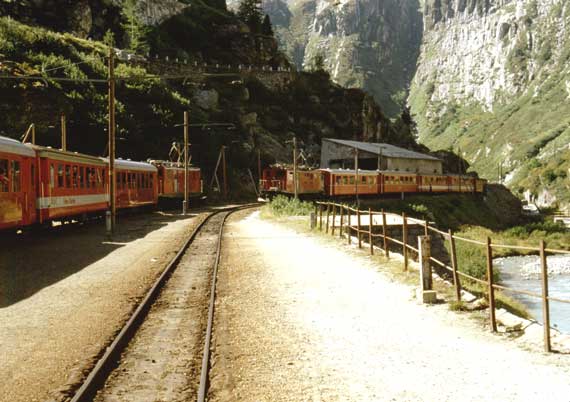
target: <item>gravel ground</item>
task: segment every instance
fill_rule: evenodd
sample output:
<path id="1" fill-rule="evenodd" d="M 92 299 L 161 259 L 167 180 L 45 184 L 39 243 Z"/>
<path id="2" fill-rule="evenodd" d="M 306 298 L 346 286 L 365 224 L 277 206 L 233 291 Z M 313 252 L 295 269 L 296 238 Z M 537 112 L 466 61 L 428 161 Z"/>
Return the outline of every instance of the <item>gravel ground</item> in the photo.
<path id="1" fill-rule="evenodd" d="M 150 401 L 190 401 L 196 399 L 199 384 L 204 342 L 204 329 L 206 328 L 211 279 L 216 257 L 216 248 L 220 224 L 223 218 L 223 213 L 212 218 L 202 229 L 188 249 L 128 347 L 124 352 L 119 365 L 109 378 L 95 400 L 99 402 L 130 401 L 137 402 Z"/>
<path id="2" fill-rule="evenodd" d="M 226 229 L 223 260 L 219 277 L 210 396 L 211 401 L 544 401 L 570 401 L 570 356 L 544 355 L 523 350 L 514 343 L 487 332 L 466 315 L 449 311 L 446 305 L 422 306 L 411 299 L 411 287 L 392 282 L 370 258 L 348 246 L 333 245 L 314 236 L 300 234 L 276 224 L 260 220 L 257 213 L 242 219 L 233 218 Z"/>
<path id="3" fill-rule="evenodd" d="M 156 277 L 175 254 L 202 215 L 183 218 L 168 214 L 155 213 L 119 218 L 119 231 L 111 243 L 105 240 L 103 224 L 99 223 L 58 228 L 51 231 L 3 238 L 0 262 L 0 394 L 0 401 L 44 401 L 50 399 L 60 400 L 65 398 L 90 367 L 97 355 L 122 325 L 137 302 L 145 293 Z"/>

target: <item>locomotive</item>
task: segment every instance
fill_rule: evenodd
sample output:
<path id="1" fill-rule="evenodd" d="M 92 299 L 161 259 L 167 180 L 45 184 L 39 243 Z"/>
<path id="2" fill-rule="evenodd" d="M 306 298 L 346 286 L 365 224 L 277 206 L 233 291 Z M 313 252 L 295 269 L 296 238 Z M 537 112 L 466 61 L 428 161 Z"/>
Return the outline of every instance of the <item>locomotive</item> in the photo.
<path id="1" fill-rule="evenodd" d="M 359 195 L 377 195 L 421 193 L 484 193 L 487 181 L 469 175 L 435 174 L 423 174 L 395 171 L 362 170 L 338 169 L 315 169 L 313 170 L 298 170 L 297 193 L 302 196 L 317 195 L 329 197 L 344 197 Z M 260 185 L 262 195 L 271 197 L 276 194 L 282 194 L 289 195 L 294 193 L 294 169 L 273 166 L 263 170 Z"/>
<path id="2" fill-rule="evenodd" d="M 54 220 L 66 220 L 94 215 L 101 215 L 109 206 L 108 159 L 94 156 L 23 143 L 0 135 L 0 230 L 21 228 L 32 225 L 48 223 Z M 160 197 L 170 198 L 183 196 L 180 190 L 184 188 L 184 169 L 180 166 L 163 162 L 138 162 L 127 160 L 115 159 L 116 205 L 118 210 L 156 206 Z M 202 194 L 201 171 L 197 168 L 192 168 L 187 176 L 191 195 Z"/>

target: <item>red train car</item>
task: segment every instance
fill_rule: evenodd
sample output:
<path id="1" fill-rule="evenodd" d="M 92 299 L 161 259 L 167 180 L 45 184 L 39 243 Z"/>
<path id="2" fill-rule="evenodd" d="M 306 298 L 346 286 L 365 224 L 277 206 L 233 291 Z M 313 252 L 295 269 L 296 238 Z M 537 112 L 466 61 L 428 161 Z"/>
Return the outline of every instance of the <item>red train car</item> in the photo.
<path id="1" fill-rule="evenodd" d="M 294 170 L 290 168 L 286 168 L 274 166 L 263 170 L 260 182 L 260 189 L 262 194 L 280 193 L 289 194 L 295 194 L 295 189 Z M 298 193 L 302 195 L 315 195 L 324 193 L 324 183 L 323 172 L 319 170 L 298 169 L 297 174 L 297 179 Z"/>
<path id="2" fill-rule="evenodd" d="M 5 137 L 0 137 L 0 229 L 17 228 L 35 223 L 36 217 L 36 204 L 37 168 L 34 150 L 29 146 Z"/>
<path id="3" fill-rule="evenodd" d="M 117 208 L 121 209 L 138 207 L 156 205 L 158 201 L 158 169 L 153 165 L 149 163 L 118 159 L 115 161 L 116 171 L 116 200 Z"/>
<path id="4" fill-rule="evenodd" d="M 371 171 L 359 170 L 358 178 L 354 171 L 339 169 L 327 169 L 322 171 L 324 175 L 325 189 L 325 193 L 330 196 L 339 196 L 354 195 L 358 192 L 359 195 L 370 195 L 379 193 L 379 183 L 380 176 L 377 171 Z M 356 182 L 358 179 L 358 186 Z"/>
<path id="5" fill-rule="evenodd" d="M 107 174 L 107 165 L 99 158 L 81 154 L 42 147 L 34 146 L 39 164 L 39 187 L 37 203 L 38 215 L 38 222 L 42 223 L 64 218 L 83 217 L 87 215 L 106 210 L 108 203 Z"/>
<path id="6" fill-rule="evenodd" d="M 161 161 L 151 161 L 152 164 L 158 168 L 158 193 L 160 197 L 167 198 L 184 198 L 184 184 L 185 186 L 184 176 L 185 168 L 178 163 Z M 188 176 L 188 188 L 189 196 L 194 198 L 203 194 L 203 185 L 200 168 L 194 167 L 189 167 Z"/>
<path id="7" fill-rule="evenodd" d="M 282 192 L 286 189 L 287 170 L 281 167 L 273 166 L 268 168 L 267 168 L 262 171 L 262 177 L 260 181 L 260 189 L 261 193 Z"/>
<path id="8" fill-rule="evenodd" d="M 391 193 L 414 193 L 418 192 L 418 175 L 414 173 L 396 172 L 390 172 L 382 171 L 382 184 L 380 194 Z"/>
<path id="9" fill-rule="evenodd" d="M 445 175 L 427 174 L 418 176 L 418 188 L 419 192 L 428 193 L 434 193 L 449 192 L 449 177 Z"/>

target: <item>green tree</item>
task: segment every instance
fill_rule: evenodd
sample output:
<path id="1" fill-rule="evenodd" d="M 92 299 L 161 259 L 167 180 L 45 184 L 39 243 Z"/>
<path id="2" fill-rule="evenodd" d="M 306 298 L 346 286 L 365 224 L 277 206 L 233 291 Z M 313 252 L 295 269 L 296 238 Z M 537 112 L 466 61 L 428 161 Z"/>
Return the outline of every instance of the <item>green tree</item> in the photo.
<path id="1" fill-rule="evenodd" d="M 324 72 L 326 71 L 325 66 L 325 58 L 323 54 L 319 53 L 314 57 L 313 62 L 313 71 L 318 72 Z"/>
<path id="2" fill-rule="evenodd" d="M 252 31 L 256 33 L 260 32 L 262 21 L 262 7 L 261 0 L 241 0 L 238 9 L 237 14 L 239 18 L 249 26 Z"/>
<path id="3" fill-rule="evenodd" d="M 139 19 L 137 13 L 137 0 L 126 0 L 123 4 L 122 13 L 125 21 L 123 24 L 123 28 L 128 35 L 129 43 L 129 48 L 134 51 L 140 53 L 146 53 L 150 49 L 147 41 L 148 29 Z"/>
<path id="4" fill-rule="evenodd" d="M 261 33 L 264 35 L 269 36 L 273 36 L 274 34 L 271 21 L 269 15 L 265 15 L 261 27 Z"/>

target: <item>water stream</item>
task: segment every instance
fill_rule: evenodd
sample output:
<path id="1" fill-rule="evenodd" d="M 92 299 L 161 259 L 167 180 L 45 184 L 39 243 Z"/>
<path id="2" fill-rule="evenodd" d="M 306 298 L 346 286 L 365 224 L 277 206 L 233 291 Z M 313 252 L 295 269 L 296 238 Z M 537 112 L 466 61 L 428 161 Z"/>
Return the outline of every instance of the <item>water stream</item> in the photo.
<path id="1" fill-rule="evenodd" d="M 540 257 L 536 256 L 522 256 L 518 257 L 500 258 L 495 260 L 497 266 L 500 270 L 503 284 L 508 287 L 530 291 L 542 294 Z M 548 256 L 547 261 L 549 276 L 549 290 L 550 296 L 570 300 L 570 256 Z M 550 301 L 550 309 L 551 325 L 563 332 L 570 333 L 570 304 Z M 511 293 L 513 297 L 525 305 L 531 314 L 538 322 L 542 322 L 542 302 L 540 298 L 519 294 Z"/>

